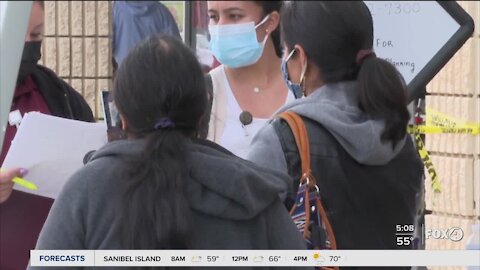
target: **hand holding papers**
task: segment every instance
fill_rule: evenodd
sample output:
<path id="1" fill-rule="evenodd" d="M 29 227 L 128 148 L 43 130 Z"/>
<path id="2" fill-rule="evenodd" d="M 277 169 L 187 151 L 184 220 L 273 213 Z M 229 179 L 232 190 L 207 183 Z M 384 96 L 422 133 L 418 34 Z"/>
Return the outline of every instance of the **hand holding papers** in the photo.
<path id="1" fill-rule="evenodd" d="M 16 184 L 14 189 L 51 198 L 56 198 L 65 183 L 76 170 L 80 169 L 83 165 L 83 158 L 86 153 L 92 150 L 95 150 L 107 143 L 106 128 L 103 123 L 91 123 L 61 118 L 47 115 L 36 112 L 32 112 L 25 115 L 5 159 L 2 168 L 9 168 L 20 167 L 28 169 L 29 173 L 24 178 L 37 186 L 38 190 L 31 190 Z"/>

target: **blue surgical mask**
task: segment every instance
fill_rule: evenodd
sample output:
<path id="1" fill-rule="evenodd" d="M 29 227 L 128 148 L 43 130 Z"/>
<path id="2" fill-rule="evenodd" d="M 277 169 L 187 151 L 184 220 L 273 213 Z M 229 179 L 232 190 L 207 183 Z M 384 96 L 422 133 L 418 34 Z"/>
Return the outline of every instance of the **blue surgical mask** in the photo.
<path id="1" fill-rule="evenodd" d="M 282 76 L 287 85 L 288 89 L 292 92 L 295 98 L 297 99 L 301 98 L 304 94 L 304 92 L 301 85 L 302 81 L 303 81 L 306 70 L 306 64 L 304 67 L 301 74 L 300 81 L 299 83 L 295 83 L 290 80 L 289 77 L 287 67 L 287 63 L 293 55 L 295 51 L 295 49 L 293 49 L 289 54 L 286 59 L 282 60 L 281 66 Z"/>
<path id="2" fill-rule="evenodd" d="M 265 22 L 270 16 L 266 16 L 256 27 L 253 22 L 237 24 L 221 25 L 209 25 L 209 31 L 211 36 L 210 45 L 210 49 L 219 62 L 230 68 L 238 68 L 253 65 L 259 60 L 263 52 L 268 35 L 266 35 L 262 43 L 257 41 L 256 28 Z"/>

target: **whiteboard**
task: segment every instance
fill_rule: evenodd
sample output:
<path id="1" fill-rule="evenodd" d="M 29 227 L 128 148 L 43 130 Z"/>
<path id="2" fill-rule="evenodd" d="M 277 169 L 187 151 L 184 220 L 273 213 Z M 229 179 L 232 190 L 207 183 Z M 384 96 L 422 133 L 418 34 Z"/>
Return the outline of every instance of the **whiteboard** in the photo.
<path id="1" fill-rule="evenodd" d="M 0 151 L 3 145 L 3 139 L 9 114 L 19 66 L 24 44 L 24 40 L 31 9 L 32 1 L 0 1 Z"/>
<path id="2" fill-rule="evenodd" d="M 377 55 L 393 64 L 403 76 L 408 86 L 429 62 L 452 37 L 462 26 L 436 1 L 364 1 L 370 10 L 373 18 L 374 26 L 374 35 L 373 48 Z"/>

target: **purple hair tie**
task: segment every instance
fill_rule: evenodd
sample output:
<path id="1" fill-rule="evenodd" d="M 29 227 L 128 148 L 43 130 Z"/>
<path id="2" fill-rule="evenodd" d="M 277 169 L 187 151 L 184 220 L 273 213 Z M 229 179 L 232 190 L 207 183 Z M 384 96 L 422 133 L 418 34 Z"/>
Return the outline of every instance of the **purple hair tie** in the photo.
<path id="1" fill-rule="evenodd" d="M 371 49 L 362 49 L 364 50 L 359 50 L 356 57 L 356 63 L 359 65 L 361 65 L 366 58 L 371 57 L 376 57 L 376 56 L 375 52 Z"/>
<path id="2" fill-rule="evenodd" d="M 154 125 L 154 129 L 157 130 L 165 129 L 169 128 L 173 128 L 175 127 L 175 123 L 168 117 L 163 117 Z"/>

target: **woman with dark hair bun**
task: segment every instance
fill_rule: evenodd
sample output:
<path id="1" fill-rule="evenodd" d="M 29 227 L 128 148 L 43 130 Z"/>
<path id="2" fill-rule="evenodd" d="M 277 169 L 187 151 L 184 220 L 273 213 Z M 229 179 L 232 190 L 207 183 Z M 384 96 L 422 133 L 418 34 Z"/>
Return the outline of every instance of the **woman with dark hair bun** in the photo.
<path id="1" fill-rule="evenodd" d="M 277 194 L 287 189 L 288 176 L 236 157 L 223 148 L 211 142 L 197 138 L 207 106 L 207 95 L 203 73 L 194 53 L 176 38 L 165 36 L 153 36 L 131 51 L 119 68 L 114 84 L 113 95 L 128 139 L 111 142 L 93 154 L 87 164 L 70 179 L 54 204 L 42 231 L 36 248 L 41 250 L 58 249 L 285 249 L 306 249 L 305 244 Z"/>
<path id="2" fill-rule="evenodd" d="M 284 43 L 284 56 L 282 64 L 283 76 L 288 87 L 298 99 L 280 109 L 278 113 L 292 111 L 300 115 L 306 126 L 310 144 L 312 174 L 316 177 L 321 197 L 337 240 L 337 247 L 341 249 L 388 249 L 411 248 L 397 245 L 395 234 L 397 224 L 414 224 L 417 205 L 416 198 L 420 191 L 422 180 L 423 166 L 410 137 L 406 132 L 409 115 L 407 108 L 407 93 L 402 77 L 390 63 L 376 56 L 373 50 L 373 23 L 371 14 L 363 1 L 288 1 L 281 13 L 281 30 Z M 260 165 L 280 170 L 291 175 L 290 190 L 284 203 L 290 208 L 293 202 L 301 175 L 299 154 L 291 130 L 285 121 L 276 119 L 264 127 L 253 140 L 249 159 Z"/>

